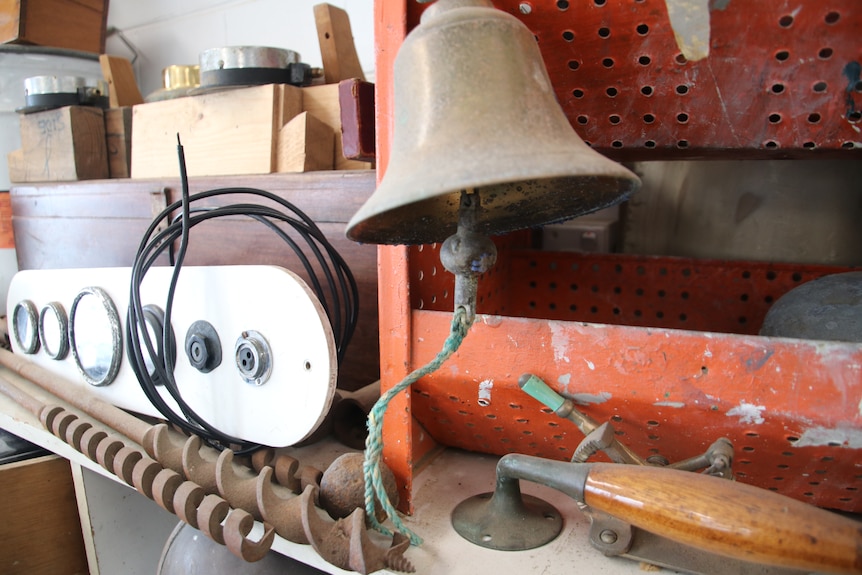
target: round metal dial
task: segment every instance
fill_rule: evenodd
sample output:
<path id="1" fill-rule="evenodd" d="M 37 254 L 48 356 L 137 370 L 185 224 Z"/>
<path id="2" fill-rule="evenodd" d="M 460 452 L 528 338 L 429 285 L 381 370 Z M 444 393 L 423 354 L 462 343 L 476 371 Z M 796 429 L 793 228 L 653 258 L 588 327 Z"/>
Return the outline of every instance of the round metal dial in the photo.
<path id="1" fill-rule="evenodd" d="M 122 341 L 119 316 L 112 300 L 105 291 L 97 287 L 86 287 L 75 298 L 70 312 L 69 329 L 71 351 L 79 371 L 87 382 L 95 386 L 104 386 L 112 383 L 120 367 L 122 356 Z"/>

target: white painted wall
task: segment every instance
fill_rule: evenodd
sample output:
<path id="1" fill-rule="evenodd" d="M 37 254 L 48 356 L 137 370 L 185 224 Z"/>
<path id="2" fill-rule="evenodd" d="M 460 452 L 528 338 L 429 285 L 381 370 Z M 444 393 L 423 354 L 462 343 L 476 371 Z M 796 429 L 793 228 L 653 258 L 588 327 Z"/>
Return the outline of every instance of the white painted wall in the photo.
<path id="1" fill-rule="evenodd" d="M 300 53 L 304 62 L 317 68 L 322 65 L 312 7 L 320 1 L 286 0 L 131 0 L 111 0 L 107 26 L 117 28 L 138 52 L 135 70 L 142 93 L 146 95 L 162 87 L 161 70 L 172 64 L 197 64 L 199 52 L 209 48 L 240 45 L 270 46 L 291 49 Z M 372 82 L 374 77 L 373 0 L 327 0 L 331 4 L 346 10 L 350 17 L 354 40 L 366 78 Z M 108 38 L 106 49 L 108 53 L 132 59 L 133 53 L 116 34 Z"/>

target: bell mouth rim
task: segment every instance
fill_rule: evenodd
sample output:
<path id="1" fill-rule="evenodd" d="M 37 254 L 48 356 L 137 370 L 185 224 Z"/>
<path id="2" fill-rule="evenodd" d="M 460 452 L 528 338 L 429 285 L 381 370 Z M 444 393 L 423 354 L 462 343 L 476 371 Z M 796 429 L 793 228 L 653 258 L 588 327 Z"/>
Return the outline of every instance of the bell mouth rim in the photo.
<path id="1" fill-rule="evenodd" d="M 472 187 L 489 194 L 487 202 L 484 195 L 474 231 L 489 235 L 499 235 L 560 222 L 606 208 L 626 200 L 639 188 L 640 180 L 632 173 L 630 178 L 619 174 L 568 175 L 530 178 Z M 347 223 L 345 235 L 355 242 L 383 245 L 418 245 L 442 242 L 457 229 L 460 192 L 465 188 L 439 186 L 436 191 L 414 201 L 399 201 L 404 195 L 381 182 L 376 192 Z M 583 189 L 587 181 L 594 184 L 592 191 Z M 541 209 L 530 209 L 535 202 Z M 519 185 L 527 188 L 519 191 Z M 414 189 L 411 194 L 419 195 Z"/>

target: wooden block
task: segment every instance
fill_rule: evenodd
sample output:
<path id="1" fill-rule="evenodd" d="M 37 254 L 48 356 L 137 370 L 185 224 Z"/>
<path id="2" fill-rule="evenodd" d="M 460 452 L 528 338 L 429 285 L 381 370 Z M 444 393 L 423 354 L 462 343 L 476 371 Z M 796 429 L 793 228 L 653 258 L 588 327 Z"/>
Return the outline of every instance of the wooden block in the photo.
<path id="1" fill-rule="evenodd" d="M 347 159 L 374 162 L 376 153 L 375 108 L 375 84 L 356 79 L 350 79 L 339 82 L 339 99 L 342 129 L 341 135 L 343 154 Z"/>
<path id="2" fill-rule="evenodd" d="M 126 106 L 133 106 L 144 102 L 135 78 L 134 72 L 130 61 L 125 58 L 101 54 L 99 60 L 103 76 L 109 87 L 109 100 L 111 109 Z"/>
<path id="3" fill-rule="evenodd" d="M 70 106 L 62 108 L 20 116 L 23 157 L 23 181 L 31 182 L 44 181 L 69 181 L 107 178 L 109 174 L 103 111 L 99 108 L 83 106 Z"/>
<path id="4" fill-rule="evenodd" d="M 0 0 L 0 43 L 20 43 L 78 50 L 100 54 L 104 52 L 106 36 L 106 25 L 109 0 Z"/>
<path id="5" fill-rule="evenodd" d="M 0 466 L 0 488 L 4 496 L 0 499 L 0 513 L 5 518 L 0 524 L 0 572 L 10 575 L 61 573 L 84 574 L 89 572 L 70 466 L 67 460 L 52 455 Z"/>
<path id="6" fill-rule="evenodd" d="M 280 130 L 278 139 L 277 172 L 301 172 L 325 170 L 333 169 L 335 134 L 331 127 L 308 113 L 303 112 L 291 120 Z"/>
<path id="7" fill-rule="evenodd" d="M 106 139 L 106 147 L 108 156 L 109 178 L 129 178 L 131 174 L 131 145 L 132 123 L 132 110 L 130 106 L 118 108 L 111 108 L 104 111 Z"/>
<path id="8" fill-rule="evenodd" d="M 278 130 L 298 115 L 303 112 L 303 92 L 301 88 L 290 85 L 284 84 L 278 86 L 280 92 L 277 97 L 280 98 L 279 117 L 276 126 Z"/>
<path id="9" fill-rule="evenodd" d="M 26 182 L 26 172 L 23 149 L 17 149 L 7 154 L 7 159 L 9 179 L 12 183 L 17 183 Z"/>
<path id="10" fill-rule="evenodd" d="M 314 6 L 314 13 L 323 65 L 325 82 L 330 84 L 351 78 L 365 79 L 356 50 L 349 19 L 347 12 L 330 4 L 322 3 Z"/>
<path id="11" fill-rule="evenodd" d="M 11 196 L 10 192 L 0 192 L 0 249 L 4 249 L 15 248 L 14 231 L 12 221 Z"/>
<path id="12" fill-rule="evenodd" d="M 340 135 L 342 130 L 339 96 L 339 87 L 337 83 L 303 88 L 303 109 L 330 126 L 336 133 L 335 158 L 335 170 L 358 170 L 373 169 L 373 164 L 366 162 L 361 162 L 347 159 L 343 153 L 342 139 Z"/>
<path id="13" fill-rule="evenodd" d="M 132 160 L 132 178 L 175 177 L 179 175 L 176 144 L 178 132 L 182 140 L 189 176 L 258 174 L 274 172 L 277 137 L 283 112 L 281 86 L 265 85 L 142 104 L 133 107 Z"/>

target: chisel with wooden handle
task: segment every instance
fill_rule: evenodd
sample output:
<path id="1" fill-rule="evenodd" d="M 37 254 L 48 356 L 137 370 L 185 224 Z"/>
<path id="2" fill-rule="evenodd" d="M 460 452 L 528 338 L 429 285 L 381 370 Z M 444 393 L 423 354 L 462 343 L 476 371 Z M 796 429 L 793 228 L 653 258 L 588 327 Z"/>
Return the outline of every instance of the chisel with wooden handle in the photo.
<path id="1" fill-rule="evenodd" d="M 862 574 L 862 523 L 767 490 L 706 475 L 659 467 L 598 463 L 570 463 L 517 454 L 503 456 L 497 467 L 498 492 L 501 482 L 525 479 L 557 489 L 597 511 L 601 511 L 634 526 L 674 541 L 720 555 L 768 565 L 782 566 L 825 573 Z"/>

